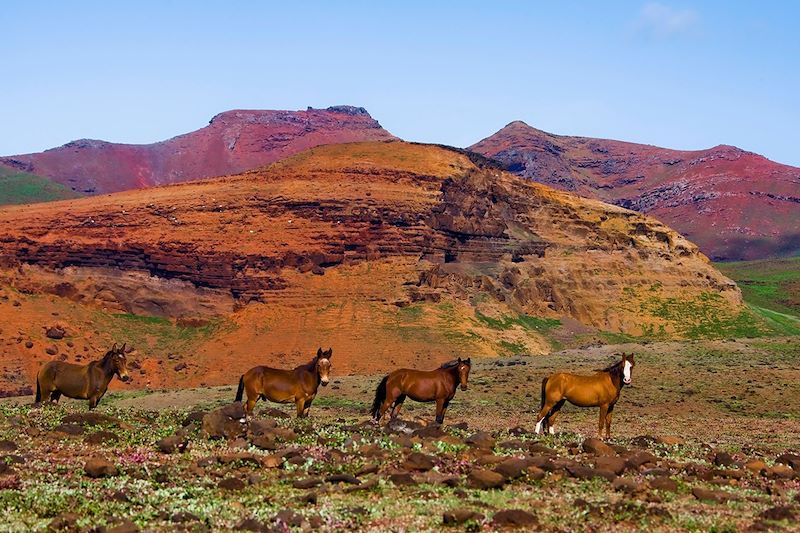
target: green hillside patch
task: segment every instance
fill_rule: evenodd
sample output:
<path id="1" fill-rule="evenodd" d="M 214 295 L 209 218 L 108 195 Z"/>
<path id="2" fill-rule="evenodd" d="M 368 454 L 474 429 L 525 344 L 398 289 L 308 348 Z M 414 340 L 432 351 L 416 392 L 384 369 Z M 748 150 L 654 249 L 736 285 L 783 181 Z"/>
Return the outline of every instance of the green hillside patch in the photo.
<path id="1" fill-rule="evenodd" d="M 721 272 L 735 281 L 741 289 L 744 299 L 750 304 L 763 309 L 800 317 L 800 257 L 791 258 L 725 263 L 714 264 Z"/>
<path id="2" fill-rule="evenodd" d="M 26 173 L 19 172 L 0 166 L 0 205 L 5 205 L 35 203 L 77 198 L 81 195 L 60 184 L 46 178 Z"/>

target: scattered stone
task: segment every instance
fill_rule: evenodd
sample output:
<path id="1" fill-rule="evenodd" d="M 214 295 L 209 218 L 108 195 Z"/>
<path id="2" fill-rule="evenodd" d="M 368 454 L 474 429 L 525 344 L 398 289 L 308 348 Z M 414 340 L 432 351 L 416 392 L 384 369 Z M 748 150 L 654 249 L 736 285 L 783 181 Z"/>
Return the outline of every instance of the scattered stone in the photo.
<path id="1" fill-rule="evenodd" d="M 494 471 L 500 474 L 507 479 L 515 479 L 521 477 L 524 473 L 525 475 L 527 468 L 532 465 L 527 460 L 514 457 L 510 457 L 499 463 L 494 469 Z"/>
<path id="2" fill-rule="evenodd" d="M 613 449 L 601 440 L 597 438 L 587 438 L 582 445 L 584 451 L 598 456 L 613 456 L 617 454 Z"/>
<path id="3" fill-rule="evenodd" d="M 182 426 L 185 427 L 189 426 L 193 424 L 202 424 L 203 417 L 208 413 L 205 411 L 197 410 L 191 412 L 186 416 L 182 422 Z"/>
<path id="4" fill-rule="evenodd" d="M 668 477 L 664 476 L 658 476 L 649 481 L 649 484 L 652 489 L 673 492 L 678 492 L 678 485 L 676 481 Z"/>
<path id="5" fill-rule="evenodd" d="M 159 439 L 156 443 L 157 448 L 163 453 L 168 454 L 172 454 L 176 452 L 182 452 L 187 448 L 188 442 L 183 436 L 175 435 Z"/>
<path id="6" fill-rule="evenodd" d="M 569 465 L 566 469 L 569 474 L 574 478 L 586 480 L 597 477 L 601 477 L 611 482 L 617 477 L 612 471 L 592 468 L 577 464 Z"/>
<path id="7" fill-rule="evenodd" d="M 677 436 L 660 436 L 655 439 L 655 443 L 659 444 L 671 446 L 683 445 L 686 441 L 682 438 Z"/>
<path id="8" fill-rule="evenodd" d="M 526 474 L 529 480 L 540 480 L 544 478 L 546 474 L 544 470 L 534 465 L 532 465 L 526 468 Z"/>
<path id="9" fill-rule="evenodd" d="M 174 366 L 174 371 L 178 372 L 183 370 L 187 368 L 189 366 L 184 362 L 180 362 Z"/>
<path id="10" fill-rule="evenodd" d="M 45 348 L 45 352 L 49 355 L 54 356 L 58 354 L 59 352 L 58 348 L 54 345 L 50 345 Z"/>
<path id="11" fill-rule="evenodd" d="M 595 467 L 598 469 L 611 471 L 618 475 L 623 473 L 627 466 L 627 461 L 621 457 L 607 456 L 598 456 L 595 461 Z"/>
<path id="12" fill-rule="evenodd" d="M 443 524 L 450 526 L 462 524 L 470 520 L 478 522 L 484 521 L 485 517 L 483 514 L 464 508 L 458 508 L 445 512 L 443 515 Z"/>
<path id="13" fill-rule="evenodd" d="M 58 326 L 54 326 L 46 328 L 45 336 L 51 339 L 58 340 L 63 339 L 66 334 L 66 331 L 62 327 Z"/>
<path id="14" fill-rule="evenodd" d="M 269 418 L 267 419 L 261 418 L 263 419 L 254 419 L 250 420 L 248 428 L 251 434 L 255 436 L 261 435 L 268 434 L 277 427 L 277 422 L 273 419 Z"/>
<path id="15" fill-rule="evenodd" d="M 94 411 L 89 412 L 84 412 L 72 413 L 65 416 L 62 421 L 64 423 L 72 423 L 84 426 L 111 425 L 126 428 L 131 427 L 117 419 L 102 413 Z"/>
<path id="16" fill-rule="evenodd" d="M 479 448 L 486 449 L 491 449 L 495 446 L 496 441 L 491 435 L 485 432 L 478 432 L 468 437 L 465 441 L 466 444 Z"/>
<path id="17" fill-rule="evenodd" d="M 343 489 L 343 493 L 352 493 L 352 492 L 369 490 L 378 486 L 378 480 L 376 477 L 365 482 L 350 486 Z"/>
<path id="18" fill-rule="evenodd" d="M 301 503 L 308 505 L 316 505 L 318 501 L 318 493 L 311 491 L 299 497 L 298 500 Z"/>
<path id="19" fill-rule="evenodd" d="M 101 445 L 116 442 L 120 439 L 115 433 L 108 431 L 99 431 L 91 433 L 84 438 L 84 442 L 91 445 Z"/>
<path id="20" fill-rule="evenodd" d="M 243 406 L 239 401 L 228 405 L 210 412 L 203 417 L 202 422 L 202 431 L 210 438 L 223 438 L 231 440 L 244 435 L 246 431 L 244 422 L 245 418 L 245 414 Z"/>
<path id="21" fill-rule="evenodd" d="M 718 503 L 723 503 L 733 498 L 732 495 L 723 491 L 706 489 L 698 487 L 692 488 L 692 493 L 696 499 Z"/>
<path id="22" fill-rule="evenodd" d="M 643 450 L 634 452 L 625 458 L 627 467 L 633 469 L 637 469 L 644 465 L 649 464 L 657 464 L 657 458 L 651 453 Z"/>
<path id="23" fill-rule="evenodd" d="M 800 471 L 800 455 L 793 453 L 787 453 L 782 454 L 776 458 L 776 463 L 785 464 L 791 467 L 792 469 Z"/>
<path id="24" fill-rule="evenodd" d="M 274 521 L 278 522 L 286 526 L 291 527 L 295 527 L 297 528 L 302 527 L 304 521 L 303 516 L 293 511 L 288 509 L 283 510 L 278 512 L 274 518 Z"/>
<path id="25" fill-rule="evenodd" d="M 19 448 L 16 443 L 12 441 L 7 439 L 2 439 L 4 440 L 0 440 L 0 452 L 11 452 L 15 451 Z"/>
<path id="26" fill-rule="evenodd" d="M 714 458 L 713 463 L 718 466 L 730 466 L 734 464 L 734 460 L 730 453 L 724 451 L 720 451 L 715 454 Z"/>
<path id="27" fill-rule="evenodd" d="M 117 467 L 106 459 L 97 457 L 98 458 L 91 458 L 86 461 L 84 468 L 86 475 L 92 478 L 96 478 L 116 476 L 118 473 Z"/>
<path id="28" fill-rule="evenodd" d="M 492 524 L 496 527 L 500 528 L 513 527 L 527 527 L 537 525 L 538 523 L 537 517 L 531 513 L 523 510 L 513 509 L 508 510 L 503 510 L 495 513 L 492 519 Z"/>
<path id="29" fill-rule="evenodd" d="M 647 484 L 637 482 L 635 479 L 630 478 L 618 477 L 612 483 L 612 488 L 616 491 L 631 493 L 639 492 L 643 491 L 647 488 Z"/>
<path id="30" fill-rule="evenodd" d="M 743 466 L 748 470 L 756 474 L 759 474 L 764 471 L 768 468 L 767 464 L 761 460 L 754 459 L 747 461 Z"/>
<path id="31" fill-rule="evenodd" d="M 33 342 L 29 340 L 25 342 L 25 346 L 28 350 L 29 349 L 33 347 Z"/>
<path id="32" fill-rule="evenodd" d="M 403 469 L 411 471 L 428 471 L 434 468 L 434 457 L 418 452 L 413 452 L 408 455 L 406 459 L 402 464 Z"/>
<path id="33" fill-rule="evenodd" d="M 389 480 L 394 484 L 400 486 L 409 486 L 418 484 L 410 473 L 404 472 L 406 473 L 394 473 L 389 476 Z"/>
<path id="34" fill-rule="evenodd" d="M 244 481 L 236 477 L 228 477 L 230 478 L 225 478 L 218 482 L 217 486 L 221 489 L 228 490 L 236 491 L 244 489 L 246 485 Z"/>
<path id="35" fill-rule="evenodd" d="M 440 425 L 436 424 L 432 424 L 413 431 L 412 436 L 417 437 L 424 438 L 428 438 L 435 439 L 444 437 L 448 435 L 447 433 L 443 431 Z"/>
<path id="36" fill-rule="evenodd" d="M 251 518 L 246 518 L 241 521 L 236 525 L 235 530 L 242 531 L 262 532 L 267 529 L 265 525 L 254 518 L 250 517 Z"/>
<path id="37" fill-rule="evenodd" d="M 779 463 L 767 469 L 765 473 L 768 478 L 777 479 L 792 479 L 795 475 L 795 471 L 788 465 Z"/>
<path id="38" fill-rule="evenodd" d="M 322 484 L 322 479 L 315 477 L 310 477 L 312 478 L 307 478 L 295 480 L 292 485 L 296 489 L 305 490 L 316 487 Z"/>
<path id="39" fill-rule="evenodd" d="M 788 506 L 776 506 L 765 510 L 760 515 L 763 519 L 773 521 L 782 521 L 780 520 L 794 521 L 798 519 L 797 511 Z"/>
<path id="40" fill-rule="evenodd" d="M 325 478 L 325 482 L 333 484 L 338 483 L 355 484 L 359 484 L 362 482 L 355 477 L 355 476 L 347 474 L 333 474 Z"/>
<path id="41" fill-rule="evenodd" d="M 474 468 L 468 475 L 467 482 L 470 487 L 483 490 L 501 488 L 505 483 L 505 478 L 500 474 L 496 472 L 479 468 Z"/>

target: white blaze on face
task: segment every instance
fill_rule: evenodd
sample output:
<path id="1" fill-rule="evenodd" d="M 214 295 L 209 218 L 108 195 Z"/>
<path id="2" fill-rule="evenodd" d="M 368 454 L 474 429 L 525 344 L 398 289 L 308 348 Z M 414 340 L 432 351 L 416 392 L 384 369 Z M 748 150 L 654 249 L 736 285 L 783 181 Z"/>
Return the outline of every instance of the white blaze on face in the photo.
<path id="1" fill-rule="evenodd" d="M 632 364 L 631 362 L 626 360 L 624 363 L 623 372 L 623 380 L 625 384 L 630 384 L 631 382 L 631 372 Z"/>

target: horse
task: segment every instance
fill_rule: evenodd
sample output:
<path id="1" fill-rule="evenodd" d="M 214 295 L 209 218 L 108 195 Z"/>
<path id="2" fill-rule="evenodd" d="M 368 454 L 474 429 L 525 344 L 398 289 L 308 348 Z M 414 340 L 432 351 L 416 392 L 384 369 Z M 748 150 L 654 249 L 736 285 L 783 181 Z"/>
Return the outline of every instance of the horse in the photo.
<path id="1" fill-rule="evenodd" d="M 471 359 L 462 360 L 459 356 L 458 360 L 450 361 L 431 371 L 422 371 L 410 369 L 398 369 L 383 378 L 376 390 L 375 397 L 371 410 L 372 416 L 378 423 L 392 405 L 391 419 L 397 418 L 403 403 L 407 396 L 418 402 L 436 402 L 436 423 L 443 423 L 446 410 L 454 396 L 459 385 L 463 391 L 468 389 L 468 378 L 471 367 Z"/>
<path id="2" fill-rule="evenodd" d="M 75 399 L 89 399 L 89 410 L 95 408 L 107 390 L 109 384 L 115 374 L 124 382 L 128 381 L 127 361 L 125 353 L 126 343 L 119 348 L 115 342 L 111 349 L 99 360 L 90 362 L 86 365 L 80 365 L 59 361 L 51 361 L 44 364 L 37 374 L 35 403 L 40 404 L 44 398 L 57 403 L 62 395 Z"/>
<path id="3" fill-rule="evenodd" d="M 610 439 L 610 430 L 612 413 L 619 398 L 623 386 L 631 383 L 632 368 L 635 366 L 634 355 L 623 353 L 621 360 L 604 369 L 597 371 L 593 376 L 585 376 L 568 373 L 556 373 L 543 379 L 541 386 L 541 402 L 535 430 L 538 435 L 544 429 L 548 429 L 550 434 L 554 433 L 554 419 L 566 401 L 580 407 L 600 407 L 598 430 L 599 435 L 602 439 L 604 428 L 606 437 Z"/>
<path id="4" fill-rule="evenodd" d="M 316 396 L 319 385 L 326 386 L 329 382 L 329 374 L 331 366 L 330 359 L 332 355 L 332 347 L 325 351 L 319 348 L 315 357 L 308 363 L 298 366 L 292 370 L 277 369 L 264 366 L 257 366 L 249 370 L 240 377 L 238 388 L 235 401 L 242 401 L 245 390 L 248 396 L 245 406 L 247 415 L 252 415 L 255 404 L 260 397 L 278 403 L 286 403 L 295 402 L 298 418 L 307 417 L 312 402 Z"/>

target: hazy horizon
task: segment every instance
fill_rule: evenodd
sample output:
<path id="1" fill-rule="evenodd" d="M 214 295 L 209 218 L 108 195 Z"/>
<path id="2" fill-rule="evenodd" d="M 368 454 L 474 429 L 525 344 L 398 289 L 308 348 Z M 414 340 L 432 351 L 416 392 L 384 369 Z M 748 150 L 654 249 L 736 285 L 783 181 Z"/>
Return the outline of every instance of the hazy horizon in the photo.
<path id="1" fill-rule="evenodd" d="M 51 2 L 9 2 L 0 15 L 8 30 L 0 50 L 7 77 L 0 106 L 0 121 L 9 126 L 0 133 L 0 155 L 38 152 L 82 137 L 136 144 L 156 142 L 203 127 L 216 113 L 237 108 L 298 110 L 344 104 L 365 107 L 389 132 L 408 140 L 467 147 L 517 119 L 550 133 L 615 139 L 678 149 L 702 149 L 721 144 L 735 145 L 785 164 L 800 166 L 795 126 L 800 118 L 799 40 L 794 27 L 800 7 L 792 3 L 730 5 L 724 2 L 625 1 L 607 5 L 580 3 L 553 6 L 523 3 L 435 5 L 417 2 L 394 6 L 357 2 L 341 5 L 313 2 L 295 5 L 252 3 L 195 6 L 189 2 L 144 2 L 128 5 L 85 2 L 74 5 Z"/>

